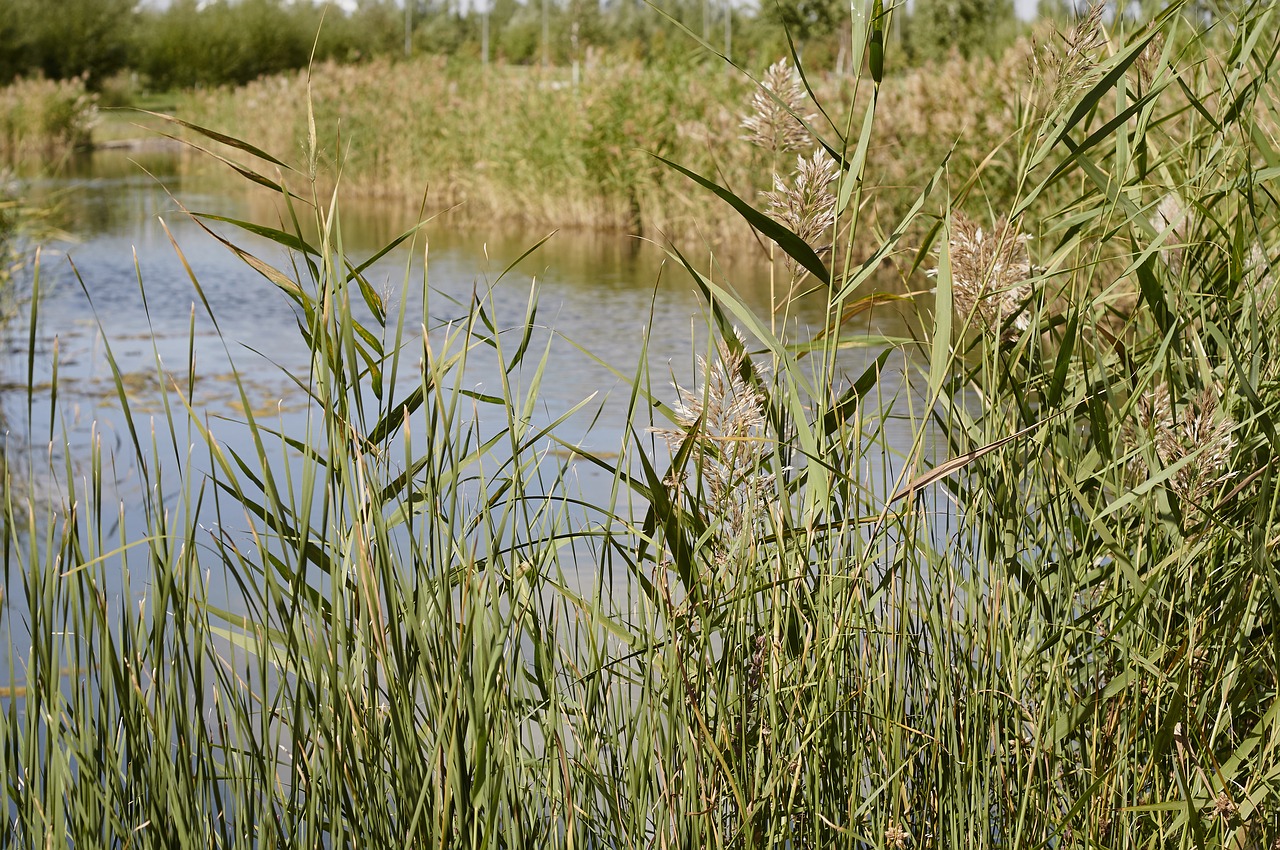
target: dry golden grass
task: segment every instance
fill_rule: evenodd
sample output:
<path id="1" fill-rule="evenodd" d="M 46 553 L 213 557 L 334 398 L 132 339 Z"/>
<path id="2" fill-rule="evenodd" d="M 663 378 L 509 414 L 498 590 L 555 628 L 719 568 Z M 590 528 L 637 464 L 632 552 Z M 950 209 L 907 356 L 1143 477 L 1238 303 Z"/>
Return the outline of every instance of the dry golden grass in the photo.
<path id="1" fill-rule="evenodd" d="M 36 78 L 16 81 L 0 89 L 0 162 L 36 157 L 51 159 L 61 158 L 76 148 L 88 145 L 97 115 L 96 96 L 88 92 L 83 78 L 59 81 Z"/>

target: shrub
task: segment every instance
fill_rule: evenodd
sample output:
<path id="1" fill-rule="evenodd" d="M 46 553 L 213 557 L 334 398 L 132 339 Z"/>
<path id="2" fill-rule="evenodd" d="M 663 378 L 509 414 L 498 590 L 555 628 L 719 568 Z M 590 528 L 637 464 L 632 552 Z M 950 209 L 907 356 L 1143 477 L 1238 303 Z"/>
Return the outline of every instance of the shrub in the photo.
<path id="1" fill-rule="evenodd" d="M 77 148 L 87 146 L 91 140 L 91 131 L 97 116 L 96 96 L 87 92 L 84 78 L 56 81 L 35 78 L 15 82 L 0 89 L 0 160 L 12 162 L 20 158 L 38 156 L 49 158 L 62 156 Z"/>

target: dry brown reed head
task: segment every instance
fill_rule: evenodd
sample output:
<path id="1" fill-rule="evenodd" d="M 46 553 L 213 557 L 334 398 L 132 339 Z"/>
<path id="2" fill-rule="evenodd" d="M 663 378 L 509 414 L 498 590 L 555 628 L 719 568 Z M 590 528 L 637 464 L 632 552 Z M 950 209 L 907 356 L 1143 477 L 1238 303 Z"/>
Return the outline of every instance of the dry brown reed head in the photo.
<path id="1" fill-rule="evenodd" d="M 1032 270 L 1026 245 L 1028 236 L 1017 230 L 1015 224 L 1000 217 L 992 228 L 986 229 L 963 213 L 958 211 L 953 213 L 949 244 L 953 285 L 953 304 L 956 315 L 964 319 L 976 314 L 981 331 L 997 334 L 1012 317 L 1011 333 L 1024 330 L 1029 326 L 1029 318 L 1024 307 L 1031 295 L 1029 280 Z"/>
<path id="2" fill-rule="evenodd" d="M 884 841 L 885 846 L 897 850 L 907 847 L 911 836 L 898 823 L 894 822 L 889 825 L 885 832 Z"/>
<path id="3" fill-rule="evenodd" d="M 778 174 L 773 175 L 774 189 L 764 193 L 771 216 L 794 232 L 817 252 L 829 247 L 825 237 L 836 221 L 836 197 L 831 188 L 839 173 L 838 165 L 825 148 L 820 147 L 807 159 L 802 155 L 797 158 L 797 165 L 790 184 Z M 788 265 L 794 270 L 794 261 L 788 256 Z"/>
<path id="4" fill-rule="evenodd" d="M 1162 31 L 1155 34 L 1143 49 L 1135 61 L 1133 67 L 1136 73 L 1139 85 L 1139 91 L 1144 93 L 1150 90 L 1151 85 L 1159 70 L 1159 65 L 1164 46 L 1164 35 Z"/>
<path id="5" fill-rule="evenodd" d="M 796 73 L 784 57 L 768 68 L 750 99 L 748 112 L 741 121 L 741 125 L 747 132 L 742 138 L 770 152 L 779 153 L 803 149 L 811 143 L 811 134 L 796 116 L 809 123 L 815 120 L 816 114 L 802 112 L 806 93 Z"/>
<path id="6" fill-rule="evenodd" d="M 1180 198 L 1175 193 L 1168 193 L 1161 200 L 1151 218 L 1151 224 L 1158 234 L 1169 233 L 1164 239 L 1161 255 L 1171 272 L 1176 276 L 1181 274 L 1185 258 L 1185 248 L 1191 234 L 1191 219 Z"/>
<path id="7" fill-rule="evenodd" d="M 1178 469 L 1167 482 L 1169 489 L 1181 499 L 1193 505 L 1201 503 L 1220 483 L 1230 476 L 1228 466 L 1235 441 L 1233 432 L 1235 425 L 1230 416 L 1220 411 L 1220 387 L 1209 386 L 1175 409 L 1168 386 L 1161 384 L 1149 390 L 1139 399 L 1135 408 L 1136 431 L 1126 432 L 1126 440 L 1132 448 L 1144 437 L 1151 440 L 1154 454 L 1161 468 L 1166 468 L 1194 454 L 1195 458 Z M 1130 469 L 1140 477 L 1148 477 L 1158 471 L 1136 456 L 1130 463 Z"/>
<path id="8" fill-rule="evenodd" d="M 1067 103 L 1097 76 L 1099 65 L 1099 54 L 1108 39 L 1101 20 L 1106 4 L 1098 1 L 1092 5 L 1087 13 L 1065 32 L 1056 31 L 1059 44 L 1047 45 L 1033 52 L 1032 61 L 1043 77 L 1047 97 L 1046 108 L 1051 109 Z"/>
<path id="9" fill-rule="evenodd" d="M 753 531 L 757 521 L 764 516 L 765 496 L 772 487 L 773 475 L 762 473 L 762 465 L 768 453 L 764 399 L 754 385 L 742 374 L 746 356 L 722 341 L 718 346 L 718 355 L 714 360 L 698 357 L 699 381 L 693 390 L 675 385 L 681 401 L 673 407 L 678 429 L 649 429 L 663 438 L 674 453 L 688 438 L 695 441 L 693 456 L 700 472 L 706 498 L 703 505 L 709 515 L 721 521 L 721 540 L 727 545 Z M 668 480 L 668 486 L 679 482 Z"/>

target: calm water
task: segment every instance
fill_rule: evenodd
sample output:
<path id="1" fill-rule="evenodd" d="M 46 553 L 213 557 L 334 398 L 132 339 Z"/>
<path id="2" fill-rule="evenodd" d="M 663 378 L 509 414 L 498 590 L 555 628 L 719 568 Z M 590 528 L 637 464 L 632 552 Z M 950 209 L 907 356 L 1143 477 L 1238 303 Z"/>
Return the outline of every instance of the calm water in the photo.
<path id="1" fill-rule="evenodd" d="M 144 440 L 149 440 L 150 416 L 164 417 L 156 365 L 185 383 L 191 357 L 197 377 L 195 404 L 225 445 L 249 455 L 253 449 L 235 423 L 244 416 L 233 376 L 239 374 L 257 414 L 293 433 L 301 432 L 308 406 L 281 369 L 305 375 L 309 361 L 291 301 L 180 212 L 178 200 L 189 209 L 278 226 L 280 212 L 270 200 L 220 176 L 182 177 L 171 156 L 101 152 L 66 177 L 31 184 L 31 195 L 57 198 L 73 241 L 50 245 L 43 254 L 32 406 L 28 409 L 26 316 L 11 324 L 4 405 L 11 447 L 34 447 L 37 459 L 65 434 L 72 457 L 58 460 L 76 470 L 86 464 L 92 438 L 100 435 L 116 481 L 115 497 L 128 506 L 141 487 L 132 462 L 132 445 L 106 353 L 114 355 Z M 674 401 L 673 380 L 691 386 L 696 355 L 706 351 L 703 304 L 687 274 L 651 244 L 622 236 L 558 233 L 491 290 L 500 326 L 519 324 L 536 280 L 540 324 L 554 331 L 537 416 L 550 423 L 593 392 L 599 395 L 557 433 L 598 453 L 617 448 L 624 422 L 629 386 L 579 351 L 579 345 L 627 375 L 635 373 L 645 342 L 654 391 Z M 430 317 L 435 323 L 462 316 L 473 293 L 487 291 L 502 269 L 547 233 L 486 233 L 436 222 L 423 229 L 429 251 Z M 348 255 L 362 260 L 413 223 L 415 212 L 389 203 L 344 203 L 343 234 Z M 393 309 L 407 290 L 409 325 L 414 326 L 423 271 L 420 246 L 415 257 L 400 249 L 371 269 L 370 282 L 389 294 Z M 734 264 L 720 271 L 762 316 L 769 311 L 767 263 L 757 254 L 737 250 Z M 289 259 L 278 247 L 225 225 L 214 225 L 217 230 L 282 269 Z M 584 495 L 602 497 L 611 483 L 596 466 L 576 463 Z M 480 391 L 497 392 L 499 373 L 478 360 L 465 379 Z M 884 309 L 864 329 L 888 335 L 905 334 L 901 316 Z M 857 377 L 878 351 L 852 348 L 841 361 L 849 380 Z M 206 316 L 165 224 L 209 301 L 218 327 Z M 801 327 L 820 325 L 822 304 L 796 304 L 795 321 Z M 58 414 L 48 413 L 56 350 Z M 905 450 L 911 436 L 905 430 L 891 438 Z M 891 388 L 903 384 L 899 371 L 882 381 Z M 709 264 L 705 250 L 695 262 Z"/>

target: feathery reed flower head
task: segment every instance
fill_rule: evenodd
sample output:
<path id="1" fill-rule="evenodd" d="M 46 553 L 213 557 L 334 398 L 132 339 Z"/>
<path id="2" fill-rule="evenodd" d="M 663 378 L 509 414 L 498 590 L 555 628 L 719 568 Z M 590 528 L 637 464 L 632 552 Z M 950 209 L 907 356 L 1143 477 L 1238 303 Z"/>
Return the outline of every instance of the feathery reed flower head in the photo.
<path id="1" fill-rule="evenodd" d="M 1062 46 L 1046 45 L 1033 51 L 1031 58 L 1034 66 L 1042 72 L 1048 97 L 1045 106 L 1050 109 L 1069 103 L 1075 94 L 1086 88 L 1099 72 L 1098 54 L 1107 39 L 1101 20 L 1107 4 L 1096 1 L 1086 14 L 1065 32 L 1057 32 Z"/>
<path id="2" fill-rule="evenodd" d="M 1164 49 L 1164 36 L 1162 31 L 1156 33 L 1148 42 L 1135 61 L 1133 66 L 1137 74 L 1140 92 L 1144 93 L 1150 90 L 1151 85 L 1159 70 L 1159 65 Z"/>
<path id="3" fill-rule="evenodd" d="M 1273 285 L 1272 268 L 1266 251 L 1260 243 L 1255 242 L 1252 247 L 1247 262 L 1247 279 L 1250 287 L 1268 287 Z"/>
<path id="4" fill-rule="evenodd" d="M 701 438 L 713 441 L 731 440 L 758 434 L 765 424 L 759 392 L 741 375 L 745 355 L 734 351 L 723 341 L 718 347 L 719 357 L 713 362 L 704 357 L 698 357 L 698 369 L 701 379 L 701 386 L 692 390 L 676 386 L 681 401 L 674 408 L 677 423 L 685 429 L 692 428 L 701 421 Z M 676 443 L 683 439 L 684 432 L 676 432 L 675 439 Z"/>
<path id="5" fill-rule="evenodd" d="M 1264 248 L 1259 243 L 1255 243 L 1246 261 L 1244 278 L 1245 288 L 1245 304 L 1248 311 L 1256 310 L 1260 317 L 1270 317 L 1274 312 L 1277 305 L 1277 291 L 1270 261 Z"/>
<path id="6" fill-rule="evenodd" d="M 815 250 L 824 249 L 826 245 L 817 243 L 835 223 L 837 198 L 831 188 L 839 173 L 838 165 L 825 148 L 820 147 L 808 159 L 799 155 L 791 185 L 775 172 L 773 190 L 764 193 L 771 216 L 794 232 Z"/>
<path id="7" fill-rule="evenodd" d="M 1154 455 L 1163 469 L 1195 454 L 1195 460 L 1180 467 L 1168 481 L 1168 488 L 1180 498 L 1193 504 L 1200 502 L 1231 474 L 1226 469 L 1235 444 L 1234 423 L 1228 414 L 1220 412 L 1220 388 L 1209 385 L 1175 410 L 1168 386 L 1161 384 L 1145 392 L 1135 406 L 1136 434 L 1130 429 L 1125 440 L 1132 446 L 1137 444 L 1140 435 L 1148 436 L 1152 442 Z M 1147 476 L 1157 471 L 1135 457 L 1130 467 L 1141 476 L 1145 472 Z"/>
<path id="8" fill-rule="evenodd" d="M 895 850 L 901 850 L 906 847 L 910 839 L 910 835 L 898 823 L 894 822 L 885 830 L 884 841 L 886 847 L 895 848 Z"/>
<path id="9" fill-rule="evenodd" d="M 758 519 L 764 516 L 765 495 L 772 487 L 774 475 L 762 473 L 762 466 L 768 454 L 764 400 L 760 392 L 742 373 L 746 355 L 721 341 L 715 361 L 698 357 L 699 382 L 693 390 L 675 385 L 681 401 L 672 408 L 678 429 L 650 428 L 651 432 L 663 438 L 674 452 L 689 438 L 695 441 L 693 457 L 698 466 L 706 493 L 705 510 L 722 522 L 721 536 L 730 546 L 735 539 L 751 531 Z"/>
<path id="10" fill-rule="evenodd" d="M 747 132 L 742 138 L 764 149 L 777 153 L 801 149 L 809 145 L 812 136 L 796 116 L 807 122 L 815 120 L 816 114 L 802 112 L 806 93 L 796 73 L 784 57 L 769 67 L 751 97 L 748 112 L 741 121 L 741 125 Z"/>
<path id="11" fill-rule="evenodd" d="M 1191 234 L 1190 217 L 1180 198 L 1174 193 L 1168 193 L 1161 200 L 1151 218 L 1151 224 L 1158 234 L 1169 231 L 1161 254 L 1171 272 L 1175 275 L 1181 274 L 1185 256 L 1185 247 Z"/>
<path id="12" fill-rule="evenodd" d="M 953 213 L 951 230 L 948 242 L 953 283 L 953 305 L 957 315 L 966 318 L 976 313 L 984 330 L 996 333 L 1012 318 L 1011 332 L 1024 331 L 1029 325 L 1029 318 L 1023 308 L 1031 295 L 1029 280 L 1032 270 L 1026 245 L 1029 236 L 1016 230 L 1015 223 L 1000 217 L 989 231 L 960 211 Z M 937 275 L 936 267 L 930 274 Z"/>

